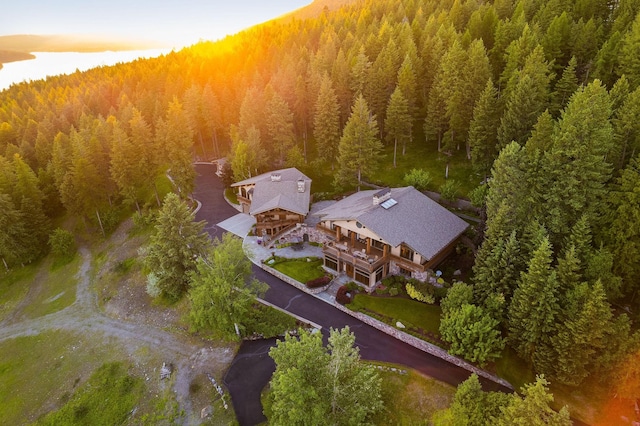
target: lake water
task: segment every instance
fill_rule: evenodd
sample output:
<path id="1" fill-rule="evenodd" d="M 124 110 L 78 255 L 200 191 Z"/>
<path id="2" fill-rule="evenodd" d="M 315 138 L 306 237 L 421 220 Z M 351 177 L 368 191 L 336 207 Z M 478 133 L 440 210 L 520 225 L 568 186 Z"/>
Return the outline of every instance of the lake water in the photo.
<path id="1" fill-rule="evenodd" d="M 88 53 L 68 52 L 32 52 L 36 59 L 6 63 L 0 70 L 0 90 L 4 90 L 13 84 L 27 81 L 43 79 L 49 76 L 64 74 L 71 74 L 77 70 L 83 71 L 100 66 L 108 66 L 123 62 L 129 62 L 139 58 L 145 58 L 156 57 L 170 52 L 172 49 L 150 49 L 152 50 L 92 52 Z"/>

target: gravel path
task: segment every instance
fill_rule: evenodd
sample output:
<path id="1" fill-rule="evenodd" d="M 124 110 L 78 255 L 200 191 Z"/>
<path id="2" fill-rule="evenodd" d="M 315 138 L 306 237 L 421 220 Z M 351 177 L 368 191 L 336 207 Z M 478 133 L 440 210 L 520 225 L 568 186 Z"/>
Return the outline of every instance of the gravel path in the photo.
<path id="1" fill-rule="evenodd" d="M 27 296 L 23 302 L 18 306 L 12 315 L 0 324 L 0 342 L 22 336 L 32 336 L 51 330 L 62 330 L 81 333 L 102 334 L 105 339 L 114 338 L 122 342 L 132 355 L 136 350 L 147 347 L 160 354 L 162 358 L 173 363 L 175 368 L 174 391 L 181 410 L 186 414 L 182 419 L 182 425 L 200 424 L 199 411 L 200 407 L 192 407 L 189 395 L 189 386 L 196 375 L 210 372 L 213 366 L 231 363 L 234 353 L 227 347 L 214 347 L 202 340 L 189 336 L 177 335 L 149 325 L 124 321 L 107 316 L 98 308 L 96 293 L 91 289 L 89 272 L 92 258 L 90 251 L 82 246 L 79 250 L 82 259 L 77 277 L 78 283 L 75 302 L 70 306 L 60 311 L 36 319 L 22 320 L 20 314 L 22 308 L 28 304 L 31 297 Z"/>

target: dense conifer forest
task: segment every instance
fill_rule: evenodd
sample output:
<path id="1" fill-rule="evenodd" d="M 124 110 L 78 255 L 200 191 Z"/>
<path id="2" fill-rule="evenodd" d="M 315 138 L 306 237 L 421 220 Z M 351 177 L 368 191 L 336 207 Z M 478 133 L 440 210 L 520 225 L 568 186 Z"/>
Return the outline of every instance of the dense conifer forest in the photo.
<path id="1" fill-rule="evenodd" d="M 228 157 L 236 180 L 286 164 L 308 170 L 334 170 L 336 189 L 350 189 L 365 179 L 376 179 L 375 164 L 386 144 L 395 155 L 445 156 L 458 164 L 470 164 L 471 178 L 480 185 L 486 219 L 469 289 L 457 289 L 458 303 L 447 315 L 486 317 L 505 341 L 491 343 L 498 351 L 506 343 L 528 364 L 554 382 L 576 387 L 588 380 L 605 383 L 619 396 L 639 396 L 640 335 L 636 331 L 640 314 L 640 4 L 637 0 L 364 0 L 303 20 L 290 17 L 261 25 L 217 42 L 204 42 L 161 57 L 15 85 L 0 94 L 0 256 L 7 268 L 29 263 L 45 253 L 53 219 L 68 213 L 97 230 L 117 224 L 123 209 L 140 210 L 156 202 L 154 177 L 169 171 L 183 197 L 193 190 L 193 159 Z M 462 338 L 460 355 L 469 356 Z"/>

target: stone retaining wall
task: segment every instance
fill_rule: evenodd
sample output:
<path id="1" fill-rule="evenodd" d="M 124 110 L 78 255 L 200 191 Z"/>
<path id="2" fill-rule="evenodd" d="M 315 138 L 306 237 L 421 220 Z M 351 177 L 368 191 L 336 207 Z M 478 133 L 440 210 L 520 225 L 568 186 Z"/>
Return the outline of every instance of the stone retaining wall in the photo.
<path id="1" fill-rule="evenodd" d="M 336 302 L 334 306 L 338 309 L 383 332 L 414 347 L 465 369 L 471 372 L 500 384 L 508 388 L 513 390 L 512 385 L 505 380 L 498 377 L 470 364 L 465 361 L 450 354 L 442 348 L 422 340 L 414 336 L 399 330 L 387 324 L 359 312 L 355 312 Z"/>

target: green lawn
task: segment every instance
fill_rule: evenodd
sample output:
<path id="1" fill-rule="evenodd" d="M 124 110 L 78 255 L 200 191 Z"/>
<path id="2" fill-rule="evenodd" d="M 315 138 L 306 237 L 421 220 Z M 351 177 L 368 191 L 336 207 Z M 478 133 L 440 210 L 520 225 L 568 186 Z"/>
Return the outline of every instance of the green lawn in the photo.
<path id="1" fill-rule="evenodd" d="M 413 327 L 420 328 L 428 332 L 439 335 L 439 330 L 441 311 L 440 307 L 436 305 L 430 305 L 410 299 L 400 298 L 377 297 L 364 294 L 357 294 L 352 303 L 347 306 L 354 310 L 364 310 L 373 312 L 383 317 L 387 323 L 394 325 L 398 321 L 402 322 L 407 328 Z"/>
<path id="2" fill-rule="evenodd" d="M 250 336 L 254 333 L 258 334 L 266 338 L 277 337 L 283 335 L 286 331 L 295 330 L 297 322 L 295 318 L 270 306 L 257 304 L 249 311 L 247 320 L 245 321 L 246 335 Z"/>
<path id="3" fill-rule="evenodd" d="M 324 276 L 325 272 L 322 268 L 323 260 L 316 257 L 303 258 L 299 258 L 282 260 L 278 260 L 270 266 L 282 273 L 302 283 L 305 283 L 311 280 Z M 311 259 L 310 263 L 307 259 Z"/>
<path id="4" fill-rule="evenodd" d="M 225 191 L 225 195 L 228 200 L 232 203 L 237 205 L 239 203 L 237 199 L 237 194 L 234 188 L 226 188 Z"/>

